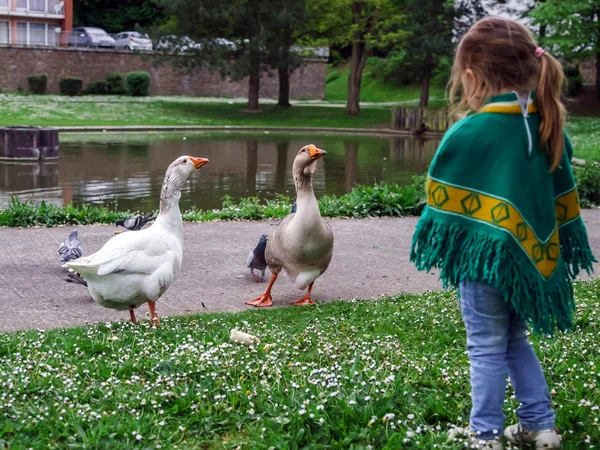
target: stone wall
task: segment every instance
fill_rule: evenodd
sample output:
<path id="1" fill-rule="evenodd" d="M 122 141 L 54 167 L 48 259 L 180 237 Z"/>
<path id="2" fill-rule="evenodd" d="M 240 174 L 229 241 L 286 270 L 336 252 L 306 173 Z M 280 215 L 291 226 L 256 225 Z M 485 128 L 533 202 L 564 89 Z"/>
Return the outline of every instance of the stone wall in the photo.
<path id="1" fill-rule="evenodd" d="M 176 70 L 169 64 L 156 65 L 150 56 L 124 51 L 85 49 L 18 47 L 0 47 L 0 89 L 7 91 L 16 91 L 20 84 L 27 90 L 27 76 L 45 73 L 48 77 L 48 93 L 55 94 L 59 93 L 59 79 L 66 77 L 77 77 L 82 79 L 84 86 L 93 81 L 104 79 L 107 74 L 113 72 L 128 72 L 142 70 L 148 71 L 151 76 L 151 94 L 156 95 L 182 95 L 207 96 L 246 97 L 248 89 L 247 79 L 237 81 L 223 80 L 218 73 L 211 73 L 205 70 L 197 70 L 189 74 Z M 300 99 L 323 99 L 325 94 L 326 62 L 319 60 L 308 60 L 304 66 L 293 73 L 290 79 L 290 90 L 291 98 Z M 278 98 L 278 75 L 263 73 L 261 81 L 260 98 Z"/>

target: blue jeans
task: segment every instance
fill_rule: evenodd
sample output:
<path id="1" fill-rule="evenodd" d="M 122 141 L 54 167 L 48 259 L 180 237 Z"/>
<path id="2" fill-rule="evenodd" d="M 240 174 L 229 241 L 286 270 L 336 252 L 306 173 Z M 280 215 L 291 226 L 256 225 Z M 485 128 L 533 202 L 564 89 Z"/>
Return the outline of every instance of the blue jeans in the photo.
<path id="1" fill-rule="evenodd" d="M 489 440 L 502 435 L 505 418 L 503 410 L 506 387 L 506 376 L 509 374 L 517 399 L 521 404 L 516 413 L 522 426 L 529 430 L 553 429 L 555 425 L 555 414 L 552 408 L 548 387 L 540 364 L 532 345 L 527 338 L 527 325 L 514 311 L 509 303 L 505 301 L 501 291 L 484 283 L 464 281 L 460 285 L 460 307 L 467 334 L 467 345 L 471 366 L 470 376 L 472 393 L 472 407 L 470 419 L 471 431 L 478 432 L 481 439 Z"/>

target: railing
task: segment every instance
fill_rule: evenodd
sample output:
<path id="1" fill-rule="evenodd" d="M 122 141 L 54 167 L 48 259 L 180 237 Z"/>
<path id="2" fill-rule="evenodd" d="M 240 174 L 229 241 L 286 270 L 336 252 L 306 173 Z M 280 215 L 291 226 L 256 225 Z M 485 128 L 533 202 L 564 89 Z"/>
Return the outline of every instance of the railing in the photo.
<path id="1" fill-rule="evenodd" d="M 0 12 L 7 12 L 8 14 L 17 16 L 22 15 L 35 16 L 40 15 L 47 16 L 49 15 L 64 16 L 65 13 L 64 8 L 64 0 L 16 0 L 15 9 L 10 9 L 10 0 L 0 0 Z"/>
<path id="2" fill-rule="evenodd" d="M 414 107 L 393 106 L 392 110 L 391 127 L 394 129 L 421 132 L 421 133 L 429 131 L 434 132 L 446 132 L 454 122 L 454 119 L 450 116 L 447 109 L 433 109 Z"/>

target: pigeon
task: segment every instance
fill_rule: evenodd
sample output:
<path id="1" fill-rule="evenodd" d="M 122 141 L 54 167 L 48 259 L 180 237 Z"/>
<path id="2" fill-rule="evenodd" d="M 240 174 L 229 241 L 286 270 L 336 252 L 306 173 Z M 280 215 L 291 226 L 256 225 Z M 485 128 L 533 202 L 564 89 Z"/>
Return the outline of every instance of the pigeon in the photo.
<path id="1" fill-rule="evenodd" d="M 80 258 L 83 254 L 83 249 L 81 243 L 78 238 L 78 231 L 74 229 L 70 234 L 67 240 L 61 243 L 58 250 L 59 258 L 61 262 L 66 262 L 74 260 Z"/>
<path id="2" fill-rule="evenodd" d="M 267 265 L 265 258 L 265 251 L 267 243 L 268 237 L 267 235 L 262 235 L 255 249 L 250 252 L 247 259 L 247 267 L 250 268 L 250 272 L 253 278 L 258 282 L 264 282 L 265 272 Z M 257 277 L 254 272 L 255 269 L 261 271 L 262 278 Z"/>
<path id="3" fill-rule="evenodd" d="M 146 224 L 156 218 L 153 213 L 146 216 L 140 215 L 126 219 L 118 219 L 115 223 L 116 226 L 122 226 L 127 229 L 131 231 L 138 231 L 142 229 Z M 121 232 L 115 232 L 115 234 L 119 234 Z"/>

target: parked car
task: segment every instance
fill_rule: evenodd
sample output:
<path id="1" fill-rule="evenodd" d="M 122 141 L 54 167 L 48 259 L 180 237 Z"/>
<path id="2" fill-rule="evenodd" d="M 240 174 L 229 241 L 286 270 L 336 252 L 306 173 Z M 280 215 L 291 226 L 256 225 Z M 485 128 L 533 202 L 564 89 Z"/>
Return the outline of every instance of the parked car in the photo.
<path id="1" fill-rule="evenodd" d="M 68 34 L 68 47 L 98 47 L 115 48 L 115 40 L 102 29 L 89 27 L 78 27 L 80 28 L 75 28 Z"/>
<path id="2" fill-rule="evenodd" d="M 114 36 L 114 39 L 116 44 L 116 48 L 120 49 L 133 50 L 143 50 L 150 51 L 154 48 L 151 39 L 147 35 L 143 34 L 133 31 L 128 31 L 126 32 L 121 32 Z"/>

